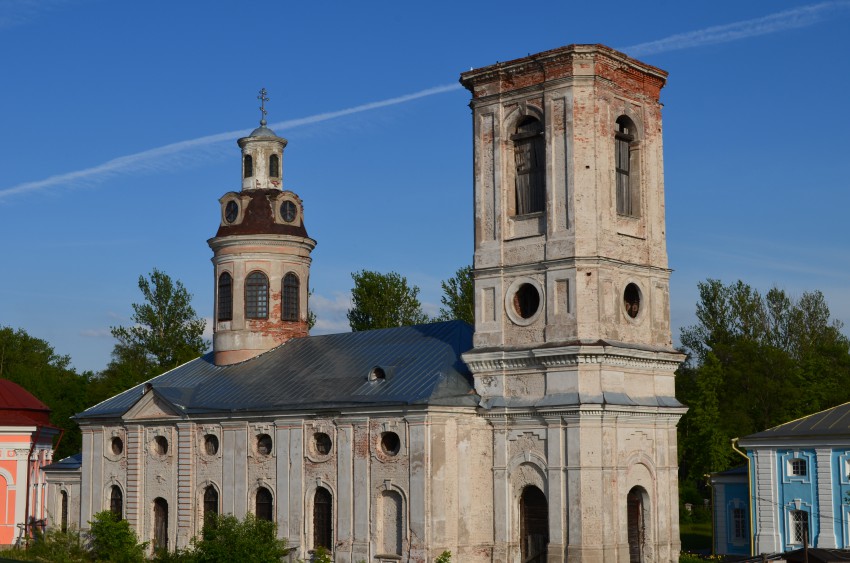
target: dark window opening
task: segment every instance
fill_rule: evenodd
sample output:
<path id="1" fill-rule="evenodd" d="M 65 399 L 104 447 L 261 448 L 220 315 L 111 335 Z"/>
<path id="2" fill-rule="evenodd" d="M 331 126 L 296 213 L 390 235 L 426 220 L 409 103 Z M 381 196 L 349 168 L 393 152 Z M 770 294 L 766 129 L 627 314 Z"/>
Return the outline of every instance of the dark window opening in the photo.
<path id="1" fill-rule="evenodd" d="M 327 434 L 322 432 L 319 432 L 314 435 L 314 444 L 316 452 L 321 455 L 327 455 L 331 452 L 332 443 L 331 439 Z"/>
<path id="2" fill-rule="evenodd" d="M 168 453 L 168 442 L 166 438 L 162 436 L 157 436 L 154 440 L 154 450 L 157 455 L 163 456 Z"/>
<path id="3" fill-rule="evenodd" d="M 232 277 L 229 272 L 225 272 L 220 275 L 218 285 L 218 315 L 217 317 L 219 321 L 227 321 L 232 320 Z"/>
<path id="4" fill-rule="evenodd" d="M 269 307 L 269 281 L 265 274 L 256 270 L 247 276 L 245 291 L 245 314 L 248 319 L 267 319 Z"/>
<path id="5" fill-rule="evenodd" d="M 374 381 L 379 380 L 386 380 L 386 373 L 384 369 L 378 366 L 377 366 L 370 372 L 370 380 Z"/>
<path id="6" fill-rule="evenodd" d="M 523 489 L 520 500 L 520 532 L 522 561 L 526 563 L 546 563 L 547 549 L 549 535 L 548 512 L 548 503 L 544 494 L 539 488 L 530 485 Z"/>
<path id="7" fill-rule="evenodd" d="M 112 485 L 110 493 L 110 510 L 119 520 L 123 518 L 123 494 L 121 490 L 117 485 Z"/>
<path id="8" fill-rule="evenodd" d="M 291 321 L 297 321 L 299 318 L 299 290 L 300 286 L 298 278 L 294 273 L 287 273 L 283 279 L 282 320 Z"/>
<path id="9" fill-rule="evenodd" d="M 231 223 L 235 222 L 238 217 L 239 207 L 236 201 L 231 200 L 226 204 L 225 209 L 225 219 L 227 223 Z"/>
<path id="10" fill-rule="evenodd" d="M 521 215 L 544 211 L 545 205 L 545 144 L 543 126 L 540 121 L 532 117 L 526 117 L 518 126 L 515 133 L 510 137 L 514 144 L 515 174 L 515 215 Z"/>
<path id="11" fill-rule="evenodd" d="M 383 432 L 381 435 L 381 447 L 383 452 L 387 455 L 394 456 L 398 454 L 400 450 L 400 437 L 394 432 Z"/>
<path id="12" fill-rule="evenodd" d="M 333 520 L 332 497 L 331 493 L 323 487 L 318 487 L 314 496 L 313 511 L 313 548 L 324 547 L 328 549 L 332 549 L 333 534 Z"/>
<path id="13" fill-rule="evenodd" d="M 624 306 L 629 317 L 636 318 L 639 312 L 641 298 L 640 291 L 636 284 L 632 283 L 629 283 L 624 290 Z"/>
<path id="14" fill-rule="evenodd" d="M 217 454 L 219 447 L 219 441 L 216 435 L 212 434 L 207 434 L 204 438 L 204 450 L 206 454 L 211 456 Z"/>
<path id="15" fill-rule="evenodd" d="M 244 155 L 243 177 L 248 178 L 253 176 L 253 160 L 251 155 Z"/>
<path id="16" fill-rule="evenodd" d="M 297 208 L 294 202 L 289 200 L 285 200 L 281 205 L 280 210 L 282 218 L 285 222 L 290 223 L 294 221 L 297 215 Z"/>
<path id="17" fill-rule="evenodd" d="M 153 545 L 154 551 L 168 550 L 168 503 L 161 497 L 154 500 L 153 512 L 154 516 Z"/>
<path id="18" fill-rule="evenodd" d="M 205 524 L 213 516 L 218 514 L 219 500 L 219 495 L 214 486 L 210 485 L 204 490 L 203 503 L 203 515 Z"/>
<path id="19" fill-rule="evenodd" d="M 60 527 L 62 532 L 67 532 L 68 528 L 68 522 L 69 506 L 68 493 L 65 491 L 61 491 L 61 512 Z"/>
<path id="20" fill-rule="evenodd" d="M 123 442 L 119 437 L 114 437 L 111 441 L 111 450 L 114 455 L 121 455 L 123 452 Z"/>
<path id="21" fill-rule="evenodd" d="M 279 178 L 281 174 L 280 173 L 280 161 L 278 155 L 272 154 L 269 159 L 269 176 L 273 178 Z"/>
<path id="22" fill-rule="evenodd" d="M 266 434 L 262 434 L 257 437 L 257 453 L 265 456 L 271 454 L 272 448 L 272 440 L 270 436 Z"/>
<path id="23" fill-rule="evenodd" d="M 257 490 L 255 502 L 255 514 L 257 519 L 271 521 L 273 520 L 273 498 L 271 492 L 264 487 L 259 487 Z"/>
<path id="24" fill-rule="evenodd" d="M 629 549 L 629 559 L 630 563 L 642 563 L 646 533 L 645 526 L 645 518 L 643 500 L 643 491 L 640 487 L 635 487 L 627 494 L 627 533 Z"/>
<path id="25" fill-rule="evenodd" d="M 616 196 L 617 214 L 628 216 L 639 216 L 639 204 L 637 190 L 639 186 L 637 152 L 637 146 L 634 123 L 627 116 L 621 116 L 616 120 L 615 148 Z"/>
<path id="26" fill-rule="evenodd" d="M 524 283 L 519 287 L 514 295 L 513 302 L 514 308 L 517 314 L 524 319 L 530 319 L 537 311 L 540 304 L 540 296 L 537 290 L 532 284 Z"/>

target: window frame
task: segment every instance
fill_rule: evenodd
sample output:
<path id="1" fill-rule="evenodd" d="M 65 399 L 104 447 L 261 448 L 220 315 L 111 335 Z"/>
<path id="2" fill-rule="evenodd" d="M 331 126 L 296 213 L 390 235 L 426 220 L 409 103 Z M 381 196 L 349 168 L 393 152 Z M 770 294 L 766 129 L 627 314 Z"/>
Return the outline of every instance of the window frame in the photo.
<path id="1" fill-rule="evenodd" d="M 281 176 L 280 158 L 275 152 L 269 156 L 269 177 L 272 178 L 279 179 Z"/>
<path id="2" fill-rule="evenodd" d="M 218 296 L 217 303 L 217 310 L 216 317 L 218 322 L 233 321 L 233 277 L 229 271 L 224 271 L 219 276 L 217 287 L 217 292 Z M 226 277 L 227 281 L 227 285 L 222 284 Z M 227 291 L 224 292 L 225 286 Z"/>
<path id="3" fill-rule="evenodd" d="M 118 485 L 112 485 L 110 489 L 110 498 L 109 500 L 110 504 L 109 509 L 112 514 L 116 516 L 119 520 L 123 520 L 123 492 Z"/>
<path id="4" fill-rule="evenodd" d="M 792 477 L 808 477 L 808 461 L 804 458 L 796 457 L 788 460 L 788 475 Z"/>
<path id="5" fill-rule="evenodd" d="M 281 282 L 281 316 L 282 320 L 295 322 L 300 320 L 300 278 L 293 272 L 288 272 L 283 278 Z"/>
<path id="6" fill-rule="evenodd" d="M 274 498 L 270 489 L 265 486 L 259 486 L 256 491 L 254 497 L 254 513 L 257 519 L 261 520 L 274 521 Z M 263 508 L 261 509 L 261 504 Z"/>
<path id="7" fill-rule="evenodd" d="M 244 310 L 246 320 L 267 320 L 269 317 L 269 278 L 262 270 L 254 270 L 245 277 L 244 300 Z M 261 278 L 256 276 L 262 276 L 263 283 L 256 282 Z"/>
<path id="8" fill-rule="evenodd" d="M 253 163 L 253 157 L 249 154 L 245 154 L 243 157 L 243 180 L 254 176 Z"/>
<path id="9" fill-rule="evenodd" d="M 616 211 L 618 216 L 636 218 L 640 217 L 640 177 L 639 138 L 635 122 L 628 115 L 622 114 L 615 120 L 614 149 L 614 166 Z"/>
<path id="10" fill-rule="evenodd" d="M 788 543 L 794 545 L 802 545 L 806 542 L 811 545 L 811 525 L 808 511 L 804 510 L 791 510 L 789 513 L 789 526 Z M 803 533 L 804 528 L 806 533 Z"/>
<path id="11" fill-rule="evenodd" d="M 546 204 L 546 149 L 545 126 L 542 120 L 533 115 L 523 115 L 517 122 L 513 132 L 510 136 L 513 161 L 514 187 L 514 199 L 513 216 L 527 216 L 545 212 Z M 521 159 L 521 155 L 527 155 L 526 159 Z"/>

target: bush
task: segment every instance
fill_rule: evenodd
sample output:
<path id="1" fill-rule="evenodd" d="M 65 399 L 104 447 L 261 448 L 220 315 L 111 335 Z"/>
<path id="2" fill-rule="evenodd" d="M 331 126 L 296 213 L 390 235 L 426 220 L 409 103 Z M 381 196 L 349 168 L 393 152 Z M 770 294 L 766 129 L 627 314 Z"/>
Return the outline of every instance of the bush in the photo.
<path id="1" fill-rule="evenodd" d="M 451 563 L 451 552 L 447 550 L 443 552 L 435 559 L 435 563 Z"/>
<path id="2" fill-rule="evenodd" d="M 103 511 L 94 515 L 94 519 L 89 522 L 90 530 L 88 534 L 93 558 L 98 561 L 108 561 L 114 563 L 134 563 L 144 561 L 147 543 L 139 543 L 136 535 L 126 520 L 122 520 L 110 511 Z"/>
<path id="3" fill-rule="evenodd" d="M 258 519 L 250 512 L 242 522 L 233 515 L 217 515 L 209 519 L 204 526 L 201 537 L 192 540 L 195 549 L 190 559 L 182 559 L 199 563 L 216 563 L 236 561 L 247 563 L 277 563 L 291 550 L 286 547 L 286 541 L 277 539 L 276 525 L 272 522 Z M 191 554 L 178 554 L 183 557 Z"/>

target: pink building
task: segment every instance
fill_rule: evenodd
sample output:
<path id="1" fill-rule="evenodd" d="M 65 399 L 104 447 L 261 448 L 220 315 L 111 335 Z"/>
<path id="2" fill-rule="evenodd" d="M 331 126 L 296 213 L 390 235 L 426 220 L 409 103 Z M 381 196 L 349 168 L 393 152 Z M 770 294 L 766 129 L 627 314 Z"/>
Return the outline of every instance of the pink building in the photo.
<path id="1" fill-rule="evenodd" d="M 12 544 L 25 534 L 26 523 L 42 527 L 45 519 L 46 483 L 42 467 L 52 461 L 53 441 L 60 430 L 50 425 L 50 409 L 22 387 L 8 380 L 0 380 L 0 545 Z"/>

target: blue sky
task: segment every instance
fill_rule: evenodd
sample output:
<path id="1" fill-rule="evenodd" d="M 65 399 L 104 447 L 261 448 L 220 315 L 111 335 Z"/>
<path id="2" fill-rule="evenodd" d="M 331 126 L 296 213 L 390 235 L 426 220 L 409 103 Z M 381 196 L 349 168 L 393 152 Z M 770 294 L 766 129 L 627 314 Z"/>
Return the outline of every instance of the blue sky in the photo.
<path id="1" fill-rule="evenodd" d="M 218 197 L 240 186 L 240 161 L 235 139 L 258 124 L 257 90 L 269 89 L 269 124 L 290 142 L 284 155 L 284 185 L 303 197 L 307 230 L 317 241 L 311 277 L 319 333 L 345 330 L 352 270 L 396 270 L 421 288 L 422 301 L 432 314 L 439 308 L 440 282 L 472 259 L 471 122 L 468 93 L 457 85 L 459 72 L 572 43 L 605 43 L 671 73 L 663 92 L 668 250 L 672 269 L 672 318 L 675 332 L 693 322 L 698 281 L 711 277 L 730 282 L 739 278 L 765 291 L 774 284 L 797 296 L 805 290 L 822 289 L 836 318 L 850 322 L 850 253 L 846 215 L 850 205 L 848 158 L 850 51 L 847 40 L 850 0 L 813 3 L 783 1 L 517 2 L 109 2 L 105 0 L 1 0 L 0 17 L 3 86 L 0 90 L 0 250 L 0 323 L 48 340 L 79 369 L 102 370 L 113 346 L 108 327 L 129 323 L 139 275 L 157 267 L 187 285 L 200 316 L 212 317 L 213 276 L 207 240 L 218 228 Z"/>

